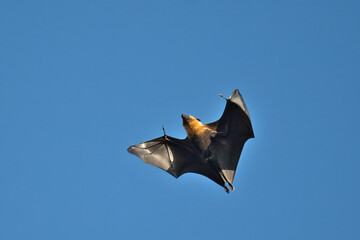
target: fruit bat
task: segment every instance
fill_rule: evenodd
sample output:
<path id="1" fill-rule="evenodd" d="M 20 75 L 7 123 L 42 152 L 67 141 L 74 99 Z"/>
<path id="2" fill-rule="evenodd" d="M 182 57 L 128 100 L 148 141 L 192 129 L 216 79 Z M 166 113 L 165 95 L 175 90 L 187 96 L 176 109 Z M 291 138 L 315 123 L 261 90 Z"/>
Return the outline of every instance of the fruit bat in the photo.
<path id="1" fill-rule="evenodd" d="M 156 166 L 168 172 L 176 178 L 187 172 L 197 173 L 205 176 L 212 180 L 221 186 L 229 193 L 229 189 L 225 184 L 227 183 L 232 191 L 234 190 L 233 183 L 234 176 L 241 152 L 246 141 L 254 136 L 251 122 L 249 112 L 241 95 L 237 88 L 228 99 L 221 95 L 226 101 L 225 109 L 220 119 L 214 122 L 206 124 L 202 124 L 199 119 L 189 115 L 182 114 L 183 124 L 188 136 L 184 139 L 179 139 L 166 135 L 163 127 L 164 135 L 155 139 L 131 146 L 126 150 L 140 158 L 146 163 Z"/>

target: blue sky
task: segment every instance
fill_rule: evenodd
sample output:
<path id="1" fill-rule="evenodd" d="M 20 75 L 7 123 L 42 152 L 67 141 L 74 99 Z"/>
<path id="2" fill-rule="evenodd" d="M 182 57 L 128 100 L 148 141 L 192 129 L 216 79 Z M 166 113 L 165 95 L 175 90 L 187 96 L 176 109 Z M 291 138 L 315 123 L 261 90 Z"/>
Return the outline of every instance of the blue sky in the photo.
<path id="1" fill-rule="evenodd" d="M 360 239 L 360 201 L 359 98 L 360 82 L 360 5 L 358 1 L 179 1 L 5 1 L 0 2 L 0 239 L 175 239 Z M 256 138 L 247 142 L 240 160 L 234 182 L 236 190 L 229 194 L 206 177 L 189 173 L 177 179 L 161 170 L 146 164 L 126 151 L 128 146 L 160 136 L 164 125 L 168 134 L 178 138 L 185 138 L 180 113 L 191 114 L 206 122 L 216 121 L 221 115 L 226 102 L 216 94 L 228 96 L 236 87 L 242 93 L 250 112 Z"/>

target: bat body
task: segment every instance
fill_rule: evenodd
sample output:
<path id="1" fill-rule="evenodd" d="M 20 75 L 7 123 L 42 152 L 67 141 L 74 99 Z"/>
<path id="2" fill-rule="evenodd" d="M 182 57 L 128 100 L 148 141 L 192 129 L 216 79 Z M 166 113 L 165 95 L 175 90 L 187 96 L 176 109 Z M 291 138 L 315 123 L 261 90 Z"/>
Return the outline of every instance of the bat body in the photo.
<path id="1" fill-rule="evenodd" d="M 189 115 L 182 114 L 183 125 L 187 133 L 187 138 L 183 139 L 179 139 L 169 136 L 164 132 L 164 136 L 129 147 L 127 151 L 142 159 L 146 163 L 156 166 L 166 171 L 177 178 L 183 174 L 189 172 L 197 173 L 206 176 L 224 188 L 229 193 L 226 182 L 232 191 L 234 190 L 233 183 L 234 176 L 239 159 L 244 145 L 247 140 L 254 137 L 253 131 L 248 110 L 242 97 L 237 88 L 228 99 L 220 95 L 227 100 L 226 105 L 223 115 L 218 121 L 206 124 L 202 124 L 199 119 Z"/>

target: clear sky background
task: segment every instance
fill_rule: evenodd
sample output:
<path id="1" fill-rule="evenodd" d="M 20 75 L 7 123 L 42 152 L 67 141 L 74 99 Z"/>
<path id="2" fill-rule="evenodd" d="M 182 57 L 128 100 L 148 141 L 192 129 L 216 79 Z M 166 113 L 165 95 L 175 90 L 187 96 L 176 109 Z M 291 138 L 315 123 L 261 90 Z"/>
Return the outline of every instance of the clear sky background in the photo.
<path id="1" fill-rule="evenodd" d="M 360 82 L 360 1 L 107 1 L 14 1 L 2 0 L 0 7 L 0 240 L 30 239 L 43 240 L 54 239 L 252 239 L 360 239 L 360 129 L 359 98 Z M 240 90 L 249 108 L 256 138 L 246 142 L 234 181 L 236 190 L 229 195 L 218 185 L 201 175 L 186 174 L 178 179 L 159 169 L 146 164 L 126 151 L 127 147 L 162 135 L 162 124 L 170 136 L 185 138 L 180 113 L 191 114 L 206 122 L 216 121 L 223 112 L 225 101 L 216 94 L 221 93 L 228 97 L 236 87 Z"/>

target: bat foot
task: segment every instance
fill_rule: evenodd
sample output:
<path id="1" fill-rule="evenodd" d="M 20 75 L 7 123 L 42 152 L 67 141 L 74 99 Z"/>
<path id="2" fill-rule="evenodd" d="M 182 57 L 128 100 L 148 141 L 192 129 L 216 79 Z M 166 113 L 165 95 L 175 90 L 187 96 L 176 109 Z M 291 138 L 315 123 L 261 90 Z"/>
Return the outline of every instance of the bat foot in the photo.
<path id="1" fill-rule="evenodd" d="M 227 194 L 228 192 L 229 194 L 229 190 L 225 185 L 223 186 Z"/>
<path id="2" fill-rule="evenodd" d="M 234 191 L 235 189 L 232 184 L 228 182 L 228 184 L 230 188 L 231 191 Z"/>

